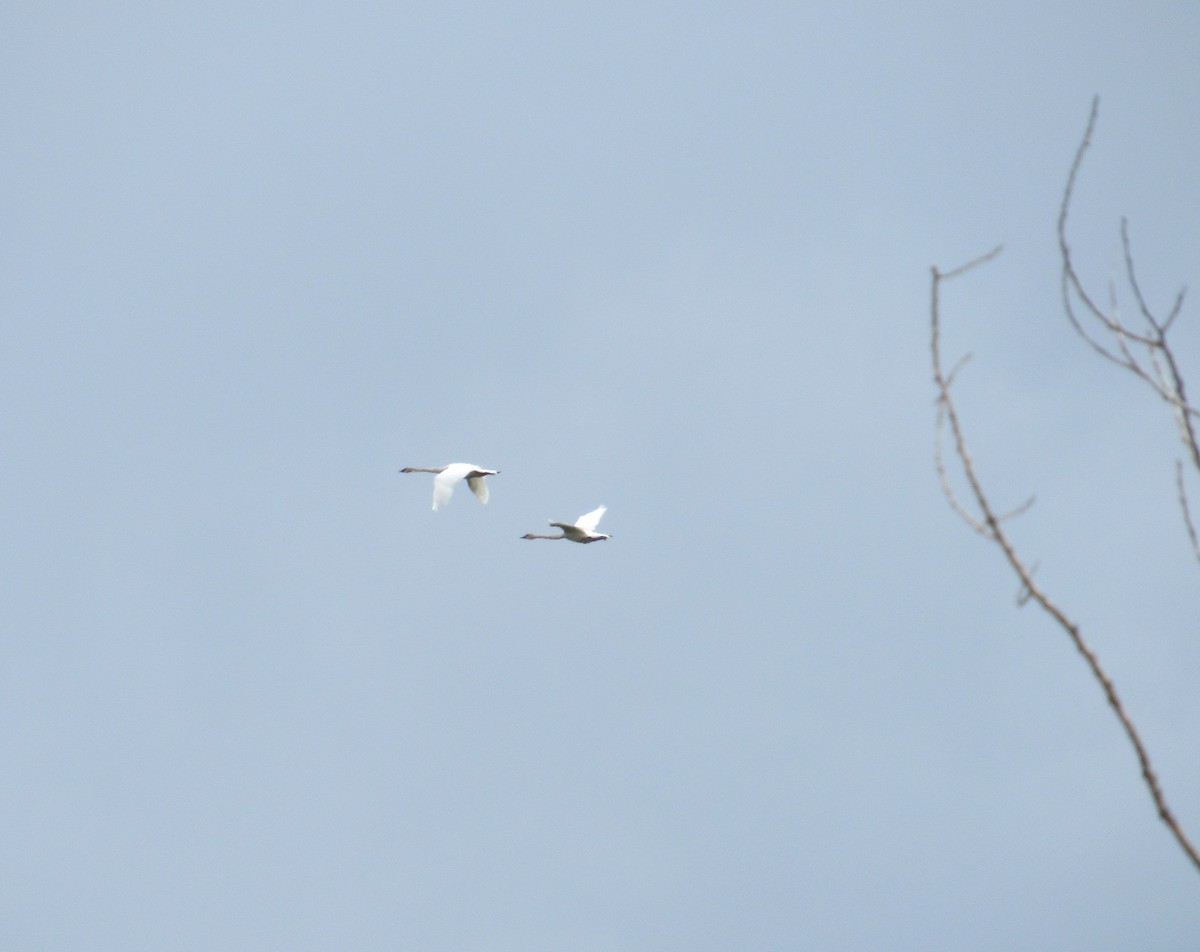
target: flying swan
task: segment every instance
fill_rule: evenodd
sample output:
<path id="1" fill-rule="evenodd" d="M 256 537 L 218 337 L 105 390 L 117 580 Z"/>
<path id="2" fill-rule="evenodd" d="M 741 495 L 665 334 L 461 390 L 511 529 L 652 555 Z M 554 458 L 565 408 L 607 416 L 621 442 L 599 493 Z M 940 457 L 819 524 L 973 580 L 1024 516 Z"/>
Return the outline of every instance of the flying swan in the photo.
<path id="1" fill-rule="evenodd" d="M 548 525 L 563 530 L 557 535 L 551 535 L 528 533 L 520 538 L 526 539 L 548 539 L 553 540 L 564 539 L 583 544 L 610 539 L 609 535 L 599 533 L 595 531 L 599 521 L 606 511 L 606 507 L 602 505 L 596 509 L 578 518 L 574 524 L 570 524 L 562 522 L 552 522 Z"/>
<path id="2" fill-rule="evenodd" d="M 432 506 L 434 512 L 448 502 L 456 484 L 465 478 L 470 489 L 481 502 L 487 504 L 489 496 L 488 487 L 484 478 L 490 475 L 497 475 L 499 471 L 483 469 L 473 464 L 454 463 L 436 468 L 406 467 L 400 470 L 401 473 L 435 473 Z"/>

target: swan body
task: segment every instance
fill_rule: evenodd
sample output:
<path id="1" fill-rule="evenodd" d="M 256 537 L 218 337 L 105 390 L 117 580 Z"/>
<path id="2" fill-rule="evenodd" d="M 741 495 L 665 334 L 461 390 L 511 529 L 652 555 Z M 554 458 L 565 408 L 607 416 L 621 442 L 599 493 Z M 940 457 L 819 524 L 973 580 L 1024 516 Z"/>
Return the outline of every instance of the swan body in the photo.
<path id="1" fill-rule="evenodd" d="M 559 522 L 552 522 L 548 524 L 552 527 L 559 528 L 561 533 L 557 535 L 551 535 L 528 533 L 521 537 L 524 539 L 547 539 L 551 540 L 564 539 L 583 544 L 610 539 L 609 535 L 596 532 L 597 524 L 606 511 L 606 507 L 602 505 L 596 509 L 579 517 L 574 524 Z"/>
<path id="2" fill-rule="evenodd" d="M 433 494 L 432 509 L 436 511 L 448 502 L 456 484 L 465 478 L 470 489 L 481 503 L 487 504 L 489 496 L 488 487 L 485 481 L 485 476 L 496 475 L 499 471 L 483 469 L 473 464 L 453 463 L 439 468 L 406 467 L 400 470 L 401 473 L 435 473 Z"/>

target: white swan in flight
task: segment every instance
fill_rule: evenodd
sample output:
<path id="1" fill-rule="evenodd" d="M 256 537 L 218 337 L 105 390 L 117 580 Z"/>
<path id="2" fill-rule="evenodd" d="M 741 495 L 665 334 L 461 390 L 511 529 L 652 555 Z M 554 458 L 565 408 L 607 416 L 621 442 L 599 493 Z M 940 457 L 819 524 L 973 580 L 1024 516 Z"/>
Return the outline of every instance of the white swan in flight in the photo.
<path id="1" fill-rule="evenodd" d="M 527 539 L 565 539 L 584 544 L 609 539 L 610 536 L 595 531 L 599 521 L 606 511 L 606 507 L 602 505 L 596 509 L 578 518 L 574 524 L 559 522 L 552 522 L 548 525 L 563 530 L 557 535 L 543 535 L 528 533 L 520 538 Z"/>
<path id="2" fill-rule="evenodd" d="M 470 489 L 481 502 L 487 504 L 489 496 L 488 487 L 484 478 L 491 475 L 497 475 L 500 471 L 483 469 L 473 464 L 454 463 L 436 468 L 406 467 L 400 470 L 401 473 L 435 473 L 432 506 L 434 512 L 449 501 L 456 484 L 465 478 Z"/>

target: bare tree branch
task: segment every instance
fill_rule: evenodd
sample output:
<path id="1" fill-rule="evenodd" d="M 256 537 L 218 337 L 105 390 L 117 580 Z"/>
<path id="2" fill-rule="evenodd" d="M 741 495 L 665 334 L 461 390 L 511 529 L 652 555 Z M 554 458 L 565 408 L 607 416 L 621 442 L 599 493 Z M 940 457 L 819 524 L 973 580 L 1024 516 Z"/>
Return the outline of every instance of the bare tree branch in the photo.
<path id="1" fill-rule="evenodd" d="M 942 370 L 940 335 L 940 290 L 942 282 L 961 275 L 986 262 L 1000 252 L 999 248 L 958 268 L 942 273 L 936 266 L 932 268 L 931 307 L 931 347 L 934 381 L 937 389 L 936 464 L 943 491 L 952 509 L 977 532 L 997 545 L 1020 582 L 1018 604 L 1035 601 L 1067 635 L 1086 663 L 1134 749 L 1144 779 L 1159 816 L 1194 866 L 1200 871 L 1200 857 L 1167 805 L 1144 743 L 1097 656 L 1084 639 L 1080 627 L 1034 582 L 1033 571 L 1019 555 L 1003 527 L 1003 518 L 996 514 L 979 478 L 967 446 L 951 390 L 952 378 Z M 950 487 L 941 448 L 947 426 L 973 503 L 971 509 L 959 501 Z M 1073 168 L 1069 191 L 1081 156 L 1091 132 L 1090 122 L 1088 132 Z"/>
<path id="2" fill-rule="evenodd" d="M 1058 235 L 1062 265 L 1061 287 L 1064 310 L 1072 327 L 1091 348 L 1105 358 L 1139 377 L 1172 408 L 1187 455 L 1193 468 L 1200 474 L 1200 438 L 1196 432 L 1200 411 L 1188 399 L 1184 377 L 1166 335 L 1182 310 L 1187 288 L 1180 289 L 1166 318 L 1158 318 L 1149 305 L 1136 275 L 1127 219 L 1122 219 L 1120 229 L 1126 281 L 1146 329 L 1133 331 L 1121 320 L 1115 287 L 1110 290 L 1110 308 L 1107 312 L 1100 308 L 1086 290 L 1075 266 L 1067 236 L 1067 223 L 1072 199 L 1084 156 L 1090 145 L 1098 115 L 1099 97 L 1093 100 L 1087 125 L 1069 172 L 1058 219 Z M 1191 515 L 1181 475 L 1176 474 L 1185 525 L 1193 542 L 1193 551 L 1200 562 L 1200 547 L 1195 544 L 1194 520 Z M 1095 330 L 1088 330 L 1084 323 L 1091 323 Z"/>

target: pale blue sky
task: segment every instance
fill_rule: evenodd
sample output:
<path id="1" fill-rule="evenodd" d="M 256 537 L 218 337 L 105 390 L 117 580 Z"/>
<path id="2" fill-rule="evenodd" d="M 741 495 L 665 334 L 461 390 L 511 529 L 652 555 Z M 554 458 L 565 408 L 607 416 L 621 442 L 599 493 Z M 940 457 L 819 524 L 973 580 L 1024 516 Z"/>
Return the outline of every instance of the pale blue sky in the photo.
<path id="1" fill-rule="evenodd" d="M 1039 504 L 1012 529 L 1046 585 L 1084 626 L 1141 726 L 1176 814 L 1200 837 L 1200 713 L 1197 584 L 1172 492 L 1176 438 L 1162 406 L 1074 340 L 1059 309 L 1054 225 L 1065 174 L 1095 93 L 1103 105 L 1072 221 L 1081 270 L 1101 287 L 1119 272 L 1118 218 L 1128 215 L 1152 302 L 1200 280 L 1200 6 L 1194 3 L 961 5 L 639 4 L 209 4 L 202 7 L 9 3 L 0 15 L 0 260 L 4 649 L 0 674 L 1 944 L 5 949 L 838 950 L 1195 949 L 1200 882 L 1156 818 L 1126 741 L 1063 635 L 1031 609 L 1019 611 L 1000 557 L 954 519 L 940 498 L 931 460 L 933 409 L 927 342 L 929 265 L 951 267 L 1004 241 L 1000 260 L 945 289 L 946 350 L 975 352 L 959 396 L 979 467 L 1003 505 L 1037 492 Z M 499 470 L 486 509 L 461 489 L 444 512 L 429 512 L 430 478 L 396 471 L 463 460 Z M 585 547 L 517 538 L 604 503 L 610 542 Z M 1178 327 L 1181 356 L 1200 354 L 1200 302 Z"/>

